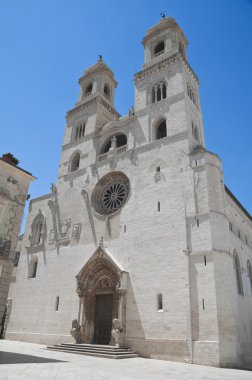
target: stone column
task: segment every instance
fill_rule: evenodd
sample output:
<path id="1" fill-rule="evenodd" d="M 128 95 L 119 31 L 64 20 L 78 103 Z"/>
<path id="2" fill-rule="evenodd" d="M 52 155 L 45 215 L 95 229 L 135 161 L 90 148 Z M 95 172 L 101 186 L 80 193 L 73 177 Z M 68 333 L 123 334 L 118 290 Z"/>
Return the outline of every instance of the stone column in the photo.
<path id="1" fill-rule="evenodd" d="M 125 305 L 125 296 L 126 290 L 118 287 L 116 291 L 119 296 L 118 313 L 118 318 L 122 331 L 120 332 L 119 345 L 119 346 L 123 346 L 124 341 L 125 325 L 125 313 L 124 309 Z"/>

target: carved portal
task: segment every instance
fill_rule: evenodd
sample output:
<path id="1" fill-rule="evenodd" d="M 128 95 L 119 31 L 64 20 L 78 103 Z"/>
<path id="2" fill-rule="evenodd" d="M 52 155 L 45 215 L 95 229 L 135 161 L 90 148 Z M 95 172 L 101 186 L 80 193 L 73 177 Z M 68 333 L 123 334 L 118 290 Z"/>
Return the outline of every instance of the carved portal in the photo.
<path id="1" fill-rule="evenodd" d="M 124 295 L 126 291 L 121 288 L 123 277 L 127 272 L 121 270 L 107 255 L 103 248 L 99 247 L 91 258 L 76 277 L 77 279 L 77 292 L 79 296 L 79 313 L 77 322 L 80 326 L 80 336 L 77 340 L 81 343 L 118 344 L 117 340 L 111 339 L 109 334 L 109 341 L 106 343 L 103 342 L 103 337 L 99 337 L 100 332 L 97 332 L 97 316 L 96 312 L 97 300 L 102 298 L 106 299 L 110 295 L 110 300 L 112 297 L 112 305 L 110 325 L 110 335 L 112 328 L 112 321 L 116 319 L 123 323 L 122 309 L 122 305 L 124 301 Z"/>

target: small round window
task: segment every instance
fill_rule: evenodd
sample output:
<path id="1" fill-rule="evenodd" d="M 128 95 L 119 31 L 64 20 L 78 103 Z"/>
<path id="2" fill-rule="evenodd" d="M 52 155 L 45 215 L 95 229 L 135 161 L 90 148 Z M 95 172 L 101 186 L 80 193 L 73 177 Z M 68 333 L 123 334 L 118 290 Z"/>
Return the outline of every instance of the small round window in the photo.
<path id="1" fill-rule="evenodd" d="M 122 208 L 126 202 L 128 198 L 130 189 L 130 185 L 129 180 L 127 176 L 121 172 L 114 172 L 106 175 L 101 179 L 98 182 L 93 191 L 91 198 L 92 207 L 98 214 L 103 215 L 109 215 L 113 214 Z"/>

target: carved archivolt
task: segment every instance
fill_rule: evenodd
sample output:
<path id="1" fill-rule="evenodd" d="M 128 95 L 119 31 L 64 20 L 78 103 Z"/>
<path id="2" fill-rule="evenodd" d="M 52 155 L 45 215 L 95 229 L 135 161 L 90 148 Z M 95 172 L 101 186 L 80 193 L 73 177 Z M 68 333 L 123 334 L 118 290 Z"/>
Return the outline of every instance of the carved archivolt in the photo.
<path id="1" fill-rule="evenodd" d="M 105 258 L 99 257 L 90 262 L 90 263 L 81 274 L 81 276 L 77 278 L 77 285 L 78 293 L 88 293 L 89 296 L 94 293 L 98 289 L 105 288 L 104 284 L 107 283 L 108 285 L 107 287 L 113 288 L 120 287 L 120 278 L 117 270 L 111 262 Z"/>
<path id="2" fill-rule="evenodd" d="M 31 246 L 35 246 L 41 244 L 43 240 L 44 231 L 45 227 L 45 217 L 43 213 L 39 209 L 39 213 L 34 219 L 31 226 L 31 234 L 29 237 Z"/>
<path id="3" fill-rule="evenodd" d="M 91 258 L 76 277 L 77 279 L 77 292 L 80 298 L 80 306 L 78 322 L 80 326 L 80 342 L 93 343 L 94 332 L 96 296 L 103 294 L 112 294 L 113 296 L 112 319 L 119 318 L 120 310 L 119 306 L 121 297 L 123 296 L 121 286 L 123 271 L 113 258 L 110 258 L 110 253 L 107 254 L 101 246 L 100 246 Z"/>

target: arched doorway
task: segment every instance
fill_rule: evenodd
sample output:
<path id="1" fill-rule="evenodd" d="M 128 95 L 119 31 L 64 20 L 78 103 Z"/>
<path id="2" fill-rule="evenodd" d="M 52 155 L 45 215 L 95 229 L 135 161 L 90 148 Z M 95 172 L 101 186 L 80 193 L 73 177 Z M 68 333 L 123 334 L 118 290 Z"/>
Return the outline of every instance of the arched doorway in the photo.
<path id="1" fill-rule="evenodd" d="M 77 292 L 79 296 L 79 304 L 78 323 L 80 331 L 77 343 L 111 344 L 111 338 L 112 320 L 119 319 L 123 327 L 125 319 L 122 310 L 124 310 L 124 294 L 126 293 L 127 279 L 128 274 L 113 257 L 106 248 L 100 246 L 84 266 L 77 276 Z"/>

